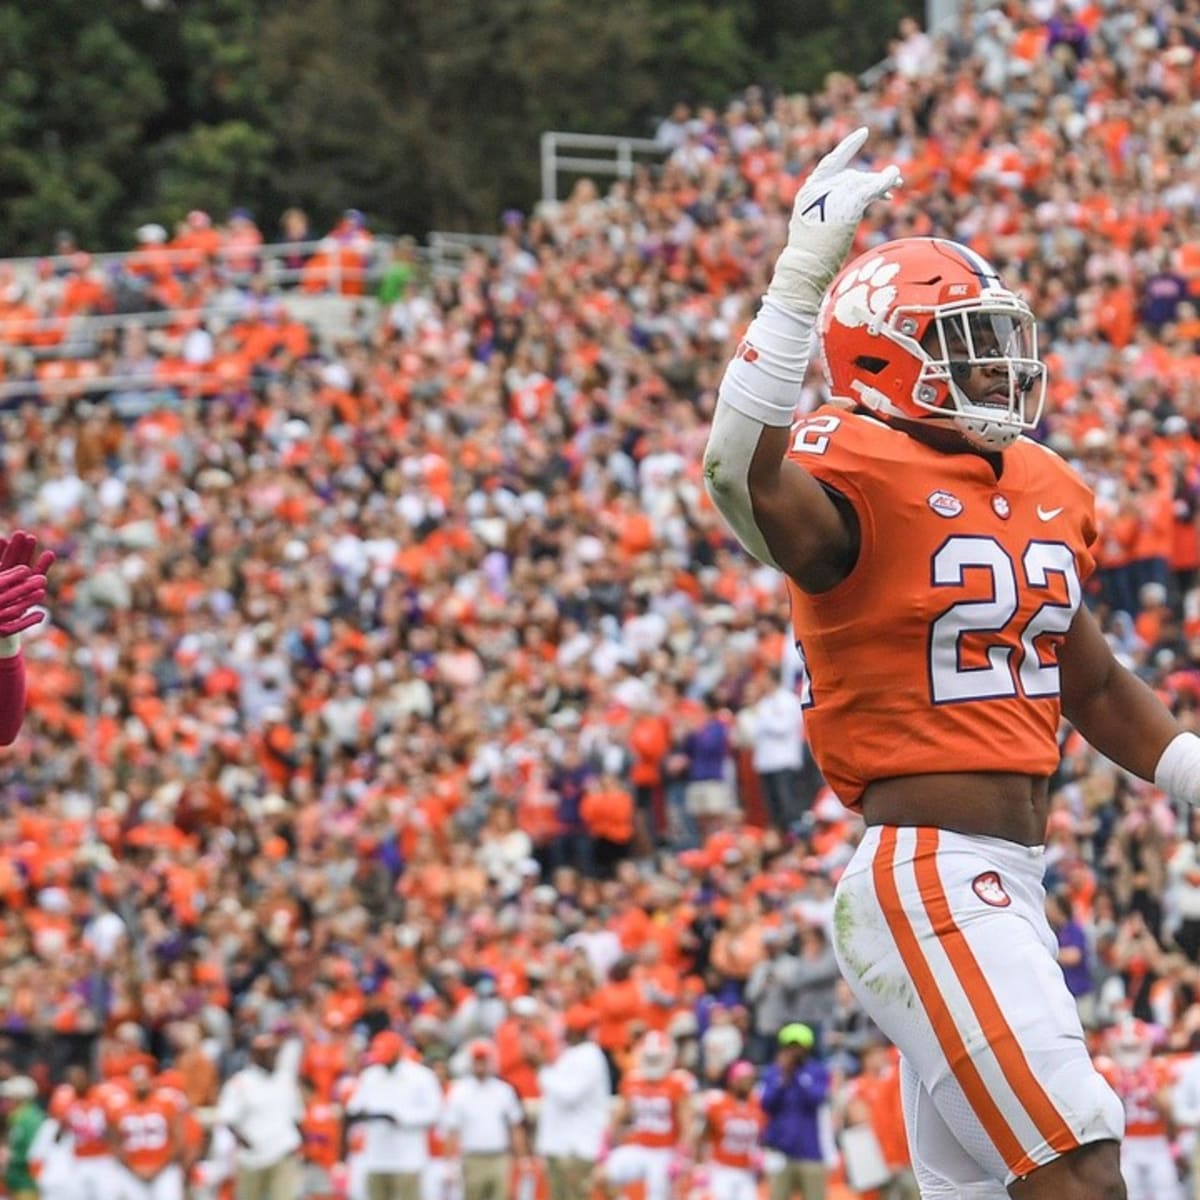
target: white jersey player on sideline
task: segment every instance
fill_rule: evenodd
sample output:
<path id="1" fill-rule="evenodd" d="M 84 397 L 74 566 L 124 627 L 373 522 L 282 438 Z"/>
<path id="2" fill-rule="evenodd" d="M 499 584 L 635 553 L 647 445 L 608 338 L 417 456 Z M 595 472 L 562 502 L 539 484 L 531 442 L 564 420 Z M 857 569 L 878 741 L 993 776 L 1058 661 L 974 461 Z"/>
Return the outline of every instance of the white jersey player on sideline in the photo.
<path id="1" fill-rule="evenodd" d="M 73 1139 L 61 1122 L 66 1110 L 74 1096 L 74 1090 L 67 1084 L 56 1088 L 49 1101 L 47 1118 L 38 1129 L 29 1150 L 29 1162 L 36 1181 L 39 1200 L 77 1200 L 80 1194 L 75 1176 Z"/>
<path id="2" fill-rule="evenodd" d="M 1126 1127 L 1121 1149 L 1121 1172 L 1128 1190 L 1128 1200 L 1179 1200 L 1182 1195 L 1168 1134 L 1172 1105 L 1168 1064 L 1164 1059 L 1151 1057 L 1153 1031 L 1140 1020 L 1124 1019 L 1109 1033 L 1108 1042 L 1111 1057 L 1098 1059 L 1097 1067 L 1121 1099 L 1125 1114 Z"/>

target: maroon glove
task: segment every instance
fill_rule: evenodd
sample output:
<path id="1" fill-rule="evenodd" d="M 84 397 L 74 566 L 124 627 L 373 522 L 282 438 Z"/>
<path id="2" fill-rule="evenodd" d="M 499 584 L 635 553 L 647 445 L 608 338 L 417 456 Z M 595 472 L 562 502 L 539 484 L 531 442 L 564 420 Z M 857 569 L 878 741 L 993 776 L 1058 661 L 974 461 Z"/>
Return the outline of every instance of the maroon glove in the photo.
<path id="1" fill-rule="evenodd" d="M 55 559 L 54 551 L 47 550 L 37 553 L 37 536 L 22 530 L 16 530 L 7 538 L 0 537 L 0 637 L 10 637 L 39 623 L 43 616 L 42 612 L 32 610 L 43 603 L 46 593 L 47 573 Z"/>
<path id="2" fill-rule="evenodd" d="M 28 566 L 33 574 L 45 577 L 56 558 L 54 551 L 45 550 L 34 560 L 37 544 L 36 536 L 25 531 L 17 530 L 8 538 L 0 537 L 0 571 L 19 566 Z"/>
<path id="3" fill-rule="evenodd" d="M 39 623 L 43 617 L 42 611 L 36 607 L 46 598 L 46 575 L 32 572 L 27 564 L 0 569 L 0 637 L 7 637 L 21 632 Z"/>

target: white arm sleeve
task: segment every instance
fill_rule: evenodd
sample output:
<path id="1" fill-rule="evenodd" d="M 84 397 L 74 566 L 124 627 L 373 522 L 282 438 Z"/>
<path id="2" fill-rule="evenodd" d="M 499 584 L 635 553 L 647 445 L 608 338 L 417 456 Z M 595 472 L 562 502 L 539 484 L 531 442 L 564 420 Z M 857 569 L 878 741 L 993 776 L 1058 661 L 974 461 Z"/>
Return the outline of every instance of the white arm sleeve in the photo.
<path id="1" fill-rule="evenodd" d="M 748 482 L 749 470 L 764 427 L 791 427 L 795 403 L 806 373 L 813 341 L 815 316 L 784 307 L 768 295 L 723 376 L 704 458 L 704 478 L 709 495 L 746 550 L 764 564 L 778 567 L 755 520 Z"/>
<path id="2" fill-rule="evenodd" d="M 1190 732 L 1181 732 L 1164 749 L 1156 766 L 1154 777 L 1155 786 L 1167 793 L 1169 797 L 1184 799 L 1190 804 L 1200 804 L 1200 737 Z"/>

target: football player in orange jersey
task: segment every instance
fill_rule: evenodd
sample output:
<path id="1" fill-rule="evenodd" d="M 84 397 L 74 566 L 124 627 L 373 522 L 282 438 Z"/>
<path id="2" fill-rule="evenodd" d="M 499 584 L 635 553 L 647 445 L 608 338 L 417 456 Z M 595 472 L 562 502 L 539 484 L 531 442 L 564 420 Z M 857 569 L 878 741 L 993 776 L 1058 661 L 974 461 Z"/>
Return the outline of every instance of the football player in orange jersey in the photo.
<path id="1" fill-rule="evenodd" d="M 1097 1067 L 1117 1093 L 1123 1104 L 1126 1126 L 1121 1152 L 1121 1168 L 1127 1184 L 1129 1200 L 1179 1200 L 1182 1195 L 1169 1138 L 1169 1127 L 1173 1109 L 1171 1067 L 1166 1059 L 1150 1057 L 1154 1040 L 1152 1029 L 1142 1021 L 1130 1018 L 1123 1020 L 1110 1030 L 1106 1039 L 1109 1055 L 1097 1059 Z"/>
<path id="2" fill-rule="evenodd" d="M 1091 492 L 1061 459 L 1025 436 L 1039 420 L 1047 384 L 1032 313 L 976 252 L 941 238 L 907 238 L 878 246 L 842 267 L 866 207 L 900 184 L 898 170 L 855 168 L 868 133 L 860 128 L 822 159 L 797 195 L 787 237 L 764 301 L 722 378 L 703 467 L 711 496 L 748 551 L 786 575 L 798 645 L 808 668 L 802 696 L 814 757 L 841 801 L 862 813 L 867 831 L 838 885 L 834 916 L 835 951 L 857 999 L 903 1055 L 905 1105 L 918 1180 L 924 1197 L 1123 1200 L 1119 1163 L 1121 1103 L 1093 1068 L 1043 911 L 1042 852 L 1060 715 L 1119 766 L 1190 802 L 1200 800 L 1200 738 L 1184 731 L 1148 688 L 1116 662 L 1095 618 L 1080 604 L 1096 534 Z M 792 417 L 815 340 L 833 402 L 794 424 Z"/>
<path id="3" fill-rule="evenodd" d="M 727 1069 L 725 1090 L 717 1093 L 705 1109 L 699 1122 L 699 1141 L 710 1146 L 709 1186 L 713 1200 L 758 1200 L 758 1177 L 766 1117 L 753 1093 L 756 1081 L 756 1069 L 748 1061 L 737 1061 Z"/>
<path id="4" fill-rule="evenodd" d="M 104 1200 L 115 1193 L 115 1164 L 107 1135 L 109 1103 L 119 1091 L 110 1080 L 93 1085 L 87 1068 L 77 1063 L 67 1070 L 67 1081 L 75 1094 L 66 1104 L 61 1120 L 63 1136 L 70 1137 L 77 1192 L 81 1200 Z"/>
<path id="5" fill-rule="evenodd" d="M 304 1138 L 302 1153 L 304 1164 L 304 1194 L 312 1200 L 333 1200 L 336 1194 L 333 1179 L 336 1168 L 341 1161 L 344 1138 L 344 1107 L 337 1097 L 337 1084 L 334 1085 L 334 1095 L 326 1100 L 307 1077 L 301 1077 L 301 1089 L 305 1104 L 305 1110 L 301 1125 Z"/>
<path id="6" fill-rule="evenodd" d="M 621 1143 L 604 1162 L 600 1176 L 610 1195 L 615 1196 L 633 1183 L 642 1183 L 645 1200 L 670 1200 L 674 1177 L 680 1172 L 679 1148 L 690 1129 L 690 1099 L 696 1085 L 690 1073 L 675 1069 L 675 1052 L 671 1040 L 661 1032 L 651 1031 L 639 1042 L 634 1067 L 620 1082 L 615 1124 Z"/>
<path id="7" fill-rule="evenodd" d="M 180 1102 L 182 1098 L 175 1090 L 156 1087 L 152 1073 L 145 1064 L 136 1064 L 130 1072 L 130 1092 L 125 1101 L 114 1106 L 109 1116 L 109 1135 L 118 1164 L 116 1193 L 117 1200 L 182 1200 L 184 1178 L 181 1164 L 184 1152 Z"/>

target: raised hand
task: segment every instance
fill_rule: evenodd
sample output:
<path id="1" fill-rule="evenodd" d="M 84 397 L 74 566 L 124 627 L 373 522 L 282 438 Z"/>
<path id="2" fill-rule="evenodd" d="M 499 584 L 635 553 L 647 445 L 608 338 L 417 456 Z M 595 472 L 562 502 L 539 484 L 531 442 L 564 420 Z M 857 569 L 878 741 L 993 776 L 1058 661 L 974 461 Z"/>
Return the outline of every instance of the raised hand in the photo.
<path id="1" fill-rule="evenodd" d="M 17 566 L 28 566 L 34 575 L 46 576 L 56 557 L 52 550 L 45 550 L 37 554 L 37 536 L 22 530 L 17 530 L 7 537 L 0 537 L 0 571 Z"/>
<path id="2" fill-rule="evenodd" d="M 8 637 L 19 633 L 37 624 L 42 620 L 43 614 L 37 606 L 42 605 L 46 592 L 46 577 L 44 573 L 35 573 L 27 564 L 0 568 L 0 637 Z"/>
<path id="3" fill-rule="evenodd" d="M 767 293 L 787 309 L 815 314 L 827 287 L 841 267 L 852 244 L 858 226 L 868 206 L 877 200 L 890 198 L 893 189 L 903 183 L 898 168 L 892 165 L 875 172 L 851 167 L 867 140 L 868 129 L 860 126 L 820 160 L 796 196 L 789 224 L 788 244 L 780 255 Z"/>

